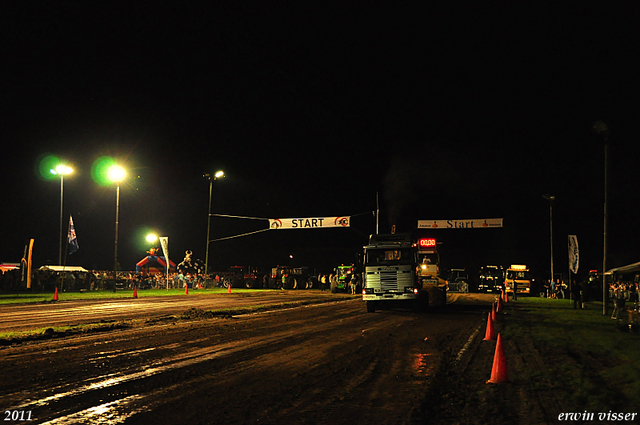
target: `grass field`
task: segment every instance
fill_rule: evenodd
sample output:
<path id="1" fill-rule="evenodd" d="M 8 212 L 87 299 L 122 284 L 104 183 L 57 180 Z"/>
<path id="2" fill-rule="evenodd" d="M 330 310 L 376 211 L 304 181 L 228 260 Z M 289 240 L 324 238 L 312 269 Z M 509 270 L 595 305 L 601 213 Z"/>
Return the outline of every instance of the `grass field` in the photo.
<path id="1" fill-rule="evenodd" d="M 135 292 L 132 290 L 102 291 L 68 292 L 59 292 L 58 297 L 59 301 L 85 300 L 100 299 L 113 299 L 132 298 Z M 22 292 L 18 293 L 0 293 L 0 304 L 21 303 L 33 303 L 53 301 L 54 293 L 50 292 L 43 293 L 39 292 Z M 174 296 L 185 295 L 185 289 L 147 289 L 137 291 L 137 297 L 155 297 Z M 229 289 L 223 288 L 216 288 L 212 289 L 189 289 L 189 296 L 203 296 L 227 293 Z M 263 289 L 248 289 L 232 288 L 232 293 L 246 293 L 262 291 L 270 291 Z"/>
<path id="2" fill-rule="evenodd" d="M 541 298 L 519 298 L 512 311 L 515 317 L 507 322 L 503 335 L 508 338 L 531 338 L 545 360 L 545 370 L 528 370 L 532 382 L 551 382 L 552 390 L 570 406 L 579 407 L 588 411 L 606 412 L 610 409 L 621 411 L 636 411 L 640 405 L 640 334 L 632 331 L 622 331 L 616 327 L 616 321 L 610 319 L 612 305 L 607 316 L 602 315 L 602 303 L 589 303 L 586 309 L 574 309 L 571 301 Z"/>

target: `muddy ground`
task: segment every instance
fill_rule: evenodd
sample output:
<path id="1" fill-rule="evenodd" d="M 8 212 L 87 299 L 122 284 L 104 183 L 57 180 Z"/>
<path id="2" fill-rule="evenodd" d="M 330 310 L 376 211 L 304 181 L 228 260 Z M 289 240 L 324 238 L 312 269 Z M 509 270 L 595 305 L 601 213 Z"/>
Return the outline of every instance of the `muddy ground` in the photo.
<path id="1" fill-rule="evenodd" d="M 50 333 L 45 340 L 14 342 L 0 349 L 0 365 L 5 375 L 0 386 L 0 407 L 32 412 L 36 423 L 56 423 L 257 424 L 356 424 L 526 424 L 555 423 L 550 416 L 554 406 L 522 380 L 519 368 L 540 367 L 533 343 L 508 341 L 504 344 L 511 382 L 504 384 L 489 384 L 496 342 L 482 340 L 492 297 L 484 295 L 461 296 L 445 309 L 417 315 L 408 308 L 367 313 L 360 299 L 314 304 L 305 299 L 304 305 L 240 314 L 210 314 L 205 306 L 191 307 L 179 313 L 156 314 L 146 320 L 121 318 L 108 330 L 65 334 Z M 513 355 L 526 350 L 527 356 Z"/>

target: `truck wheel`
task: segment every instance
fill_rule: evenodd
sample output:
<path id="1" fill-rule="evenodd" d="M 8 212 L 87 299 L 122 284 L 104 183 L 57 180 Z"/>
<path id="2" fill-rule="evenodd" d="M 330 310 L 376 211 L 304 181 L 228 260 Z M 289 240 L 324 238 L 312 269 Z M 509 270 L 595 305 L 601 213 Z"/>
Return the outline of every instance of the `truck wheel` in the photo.
<path id="1" fill-rule="evenodd" d="M 366 308 L 368 313 L 374 313 L 376 310 L 375 302 L 371 301 L 366 301 Z"/>
<path id="2" fill-rule="evenodd" d="M 429 294 L 425 291 L 423 291 L 419 293 L 418 298 L 414 300 L 413 308 L 415 313 L 423 313 L 428 311 L 429 303 Z"/>
<path id="3" fill-rule="evenodd" d="M 248 289 L 252 289 L 256 288 L 257 284 L 256 286 L 257 283 L 255 279 L 246 279 L 244 282 L 246 288 Z"/>

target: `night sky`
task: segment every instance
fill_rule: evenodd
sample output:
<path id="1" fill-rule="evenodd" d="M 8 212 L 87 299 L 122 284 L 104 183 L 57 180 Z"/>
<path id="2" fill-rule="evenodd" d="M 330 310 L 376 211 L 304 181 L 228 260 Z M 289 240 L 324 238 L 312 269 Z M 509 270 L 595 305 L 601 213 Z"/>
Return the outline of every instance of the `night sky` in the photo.
<path id="1" fill-rule="evenodd" d="M 552 194 L 555 271 L 567 273 L 567 234 L 577 234 L 581 253 L 580 273 L 602 268 L 604 177 L 604 140 L 591 129 L 597 119 L 610 126 L 609 267 L 640 261 L 639 182 L 640 76 L 640 7 L 633 2 L 490 3 L 397 5 L 392 2 L 293 3 L 217 2 L 204 6 L 199 2 L 116 2 L 1 2 L 2 62 L 0 128 L 2 143 L 2 189 L 0 262 L 19 262 L 29 238 L 34 238 L 34 265 L 57 264 L 59 242 L 60 180 L 41 177 L 38 163 L 47 153 L 67 161 L 76 172 L 64 180 L 64 233 L 71 213 L 81 249 L 67 258 L 67 264 L 94 269 L 112 269 L 114 260 L 116 186 L 96 184 L 90 173 L 96 158 L 112 156 L 129 171 L 121 187 L 118 255 L 121 269 L 132 270 L 148 248 L 143 238 L 150 229 L 169 238 L 171 259 L 179 263 L 188 249 L 205 259 L 209 183 L 202 174 L 224 169 L 226 177 L 213 183 L 212 213 L 264 218 L 352 216 L 349 229 L 274 230 L 211 243 L 210 269 L 223 270 L 234 264 L 254 264 L 264 268 L 291 263 L 329 272 L 331 267 L 352 261 L 375 229 L 376 193 L 380 203 L 380 231 L 413 231 L 420 219 L 504 218 L 504 229 L 438 230 L 443 266 L 475 269 L 483 264 L 528 263 L 541 278 L 548 278 L 550 257 L 549 203 L 542 195 Z M 212 217 L 211 240 L 267 228 L 267 221 Z"/>

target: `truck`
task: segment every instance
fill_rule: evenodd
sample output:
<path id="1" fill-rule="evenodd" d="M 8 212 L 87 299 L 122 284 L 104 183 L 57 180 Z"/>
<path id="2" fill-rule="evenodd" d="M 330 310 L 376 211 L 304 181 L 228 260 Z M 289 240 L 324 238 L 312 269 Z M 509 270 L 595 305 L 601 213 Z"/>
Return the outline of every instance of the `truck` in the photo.
<path id="1" fill-rule="evenodd" d="M 481 268 L 479 272 L 479 277 L 478 292 L 501 292 L 504 288 L 504 268 L 501 266 L 490 265 L 486 265 Z"/>
<path id="2" fill-rule="evenodd" d="M 422 237 L 417 239 L 418 257 L 419 266 L 418 271 L 418 275 L 422 285 L 422 289 L 428 294 L 428 302 L 429 306 L 436 307 L 444 306 L 446 303 L 446 297 L 448 285 L 448 280 L 443 275 L 443 271 L 440 267 L 440 255 L 437 246 L 438 244 L 435 238 Z"/>
<path id="3" fill-rule="evenodd" d="M 271 273 L 268 279 L 268 287 L 274 289 L 311 289 L 316 285 L 311 275 L 308 267 L 277 266 L 271 269 Z"/>
<path id="4" fill-rule="evenodd" d="M 423 286 L 423 280 L 429 280 L 433 277 L 420 277 L 419 270 L 418 243 L 413 241 L 413 235 L 409 233 L 392 234 L 376 234 L 370 235 L 369 242 L 364 248 L 363 281 L 363 299 L 366 304 L 367 312 L 371 313 L 384 306 L 407 304 L 411 305 L 415 310 L 422 310 L 428 305 L 429 295 Z"/>
<path id="5" fill-rule="evenodd" d="M 504 280 L 505 292 L 509 293 L 524 294 L 531 294 L 532 290 L 531 286 L 532 280 L 530 272 L 526 265 L 513 264 L 505 270 L 505 278 Z"/>

